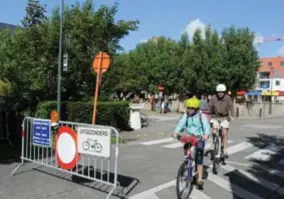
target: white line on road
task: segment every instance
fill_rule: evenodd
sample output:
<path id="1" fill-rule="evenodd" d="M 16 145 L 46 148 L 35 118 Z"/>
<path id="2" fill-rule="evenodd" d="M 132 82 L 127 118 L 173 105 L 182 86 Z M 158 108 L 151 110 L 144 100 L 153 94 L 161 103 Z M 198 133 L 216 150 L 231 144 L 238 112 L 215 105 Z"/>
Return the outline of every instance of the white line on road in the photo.
<path id="1" fill-rule="evenodd" d="M 153 145 L 158 144 L 171 142 L 176 141 L 172 138 L 163 138 L 165 139 L 160 139 L 148 141 L 140 143 L 142 145 Z"/>
<path id="2" fill-rule="evenodd" d="M 170 181 L 161 185 L 155 187 L 145 191 L 139 193 L 135 195 L 130 197 L 129 199 L 153 199 L 149 197 L 154 197 L 153 195 L 155 195 L 157 197 L 155 194 L 155 193 L 167 188 L 168 188 L 175 185 L 176 181 L 177 180 L 174 180 Z M 156 198 L 152 198 L 154 199 Z"/>
<path id="3" fill-rule="evenodd" d="M 183 143 L 179 142 L 177 142 L 175 143 L 162 146 L 164 148 L 171 148 L 171 149 L 175 148 L 179 148 L 183 146 Z"/>
<path id="4" fill-rule="evenodd" d="M 283 171 L 275 170 L 269 170 L 269 173 L 273 175 L 276 175 L 282 178 L 284 178 L 284 172 Z"/>
<path id="5" fill-rule="evenodd" d="M 222 188 L 226 189 L 227 191 L 232 192 L 239 196 L 243 198 L 250 199 L 263 199 L 263 198 L 252 193 L 251 193 L 244 189 L 236 185 L 231 182 L 227 181 L 216 175 L 214 175 L 210 173 L 208 173 L 208 177 L 207 179 L 214 183 Z"/>
<path id="6" fill-rule="evenodd" d="M 252 147 L 252 144 L 249 143 L 245 141 L 240 143 L 227 148 L 227 151 L 229 155 L 232 154 L 237 153 L 235 152 L 239 152 L 241 151 L 249 148 Z"/>
<path id="7" fill-rule="evenodd" d="M 171 148 L 171 149 L 175 148 L 179 148 L 183 146 L 184 144 L 180 142 L 175 143 L 161 146 L 164 148 Z M 207 147 L 207 146 L 211 146 L 210 145 L 213 143 L 210 142 L 206 143 L 206 147 L 208 149 L 210 147 Z M 234 141 L 232 140 L 228 140 L 228 143 L 232 143 Z"/>
<path id="8" fill-rule="evenodd" d="M 272 169 L 266 166 L 261 165 L 257 164 L 259 165 L 255 165 L 256 167 L 265 171 L 272 175 L 273 175 L 280 176 L 278 177 L 284 178 L 284 171 L 281 171 L 276 169 Z"/>
<path id="9" fill-rule="evenodd" d="M 236 165 L 245 167 L 249 167 L 253 165 L 251 164 L 242 163 L 233 161 L 226 160 L 226 163 L 232 165 Z"/>
<path id="10" fill-rule="evenodd" d="M 204 193 L 203 192 L 196 189 L 193 189 L 191 194 L 190 197 L 192 199 L 212 199 L 212 198 L 208 196 Z"/>
<path id="11" fill-rule="evenodd" d="M 267 161 L 269 161 L 273 155 L 277 154 L 278 152 L 284 148 L 283 146 L 279 146 L 271 145 L 263 149 L 261 149 L 245 157 L 245 159 L 250 160 Z"/>
<path id="12" fill-rule="evenodd" d="M 237 171 L 244 176 L 257 183 L 269 189 L 275 191 L 273 190 L 277 190 L 280 186 L 271 182 L 268 181 L 259 177 L 257 177 L 250 173 L 246 171 L 239 169 L 237 169 L 232 166 L 228 165 L 225 165 L 221 167 L 224 168 L 226 170 L 230 172 Z"/>
<path id="13" fill-rule="evenodd" d="M 135 195 L 130 197 L 129 199 L 160 199 L 154 194 L 156 193 L 172 186 L 175 186 L 176 184 L 176 180 L 173 180 L 169 182 L 158 186 L 140 193 L 139 193 Z M 213 199 L 202 192 L 198 190 L 194 189 L 193 190 L 190 196 L 191 199 Z"/>
<path id="14" fill-rule="evenodd" d="M 142 192 L 130 197 L 129 199 L 157 199 L 153 197 L 158 197 L 154 194 L 164 189 L 168 188 L 172 186 L 175 186 L 176 180 L 171 180 L 173 181 L 170 181 L 161 185 L 157 186 L 153 188 Z M 248 144 L 250 143 L 244 142 L 239 143 L 239 144 L 228 147 L 228 154 L 231 155 L 238 152 L 246 149 L 252 146 Z M 191 194 L 192 199 L 207 199 L 211 199 L 211 198 L 200 191 L 195 189 L 194 189 L 195 191 Z M 244 198 L 257 199 L 262 199 L 260 198 L 254 198 L 246 197 Z M 224 181 L 226 182 L 225 179 Z M 194 197 L 195 195 L 195 198 Z"/>

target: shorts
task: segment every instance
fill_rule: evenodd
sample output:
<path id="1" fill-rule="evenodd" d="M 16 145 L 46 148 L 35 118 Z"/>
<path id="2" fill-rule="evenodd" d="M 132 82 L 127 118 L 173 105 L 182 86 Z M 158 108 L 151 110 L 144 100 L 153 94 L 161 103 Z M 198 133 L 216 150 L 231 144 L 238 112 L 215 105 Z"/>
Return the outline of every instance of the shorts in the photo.
<path id="1" fill-rule="evenodd" d="M 227 119 L 223 118 L 221 120 L 221 127 L 224 128 L 228 129 L 230 124 L 230 123 Z M 219 123 L 217 119 L 213 118 L 210 120 L 210 124 L 211 122 L 213 124 L 213 128 L 220 128 L 219 125 Z"/>

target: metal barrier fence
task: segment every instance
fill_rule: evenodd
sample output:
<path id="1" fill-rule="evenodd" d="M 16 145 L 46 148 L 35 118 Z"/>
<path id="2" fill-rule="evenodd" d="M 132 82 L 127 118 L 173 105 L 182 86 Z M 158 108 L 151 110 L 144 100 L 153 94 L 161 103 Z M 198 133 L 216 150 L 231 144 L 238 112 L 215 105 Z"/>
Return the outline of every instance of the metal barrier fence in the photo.
<path id="1" fill-rule="evenodd" d="M 118 186 L 118 166 L 119 144 L 119 133 L 115 128 L 108 126 L 103 126 L 70 122 L 60 121 L 59 124 L 53 123 L 49 120 L 36 118 L 26 117 L 23 122 L 22 127 L 22 144 L 21 163 L 12 171 L 11 175 L 13 175 L 26 161 L 31 162 L 83 178 L 102 183 L 103 184 L 108 185 L 112 188 L 106 198 L 109 199 Z M 115 143 L 112 145 L 112 139 L 115 138 Z"/>

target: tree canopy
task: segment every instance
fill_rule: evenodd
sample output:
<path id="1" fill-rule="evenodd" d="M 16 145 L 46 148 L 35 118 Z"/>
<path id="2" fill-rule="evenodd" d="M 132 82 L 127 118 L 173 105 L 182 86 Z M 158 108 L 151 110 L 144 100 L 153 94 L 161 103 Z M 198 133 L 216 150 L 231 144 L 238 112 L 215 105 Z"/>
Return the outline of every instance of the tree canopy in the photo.
<path id="1" fill-rule="evenodd" d="M 150 40 L 145 43 L 138 44 L 135 49 L 127 53 L 115 57 L 116 62 L 114 71 L 118 74 L 123 75 L 123 79 L 117 79 L 116 85 L 116 89 L 157 91 L 157 86 L 160 84 L 164 85 L 167 93 L 180 93 L 185 91 L 209 93 L 214 91 L 217 84 L 222 83 L 226 84 L 229 90 L 235 92 L 238 90 L 246 90 L 251 89 L 255 82 L 256 75 L 256 71 L 259 66 L 259 59 L 256 50 L 253 45 L 254 35 L 246 28 L 239 28 L 231 27 L 224 29 L 221 35 L 209 26 L 205 29 L 205 38 L 203 38 L 201 30 L 196 31 L 191 42 L 185 32 L 178 41 L 173 40 L 162 36 L 155 40 Z"/>
<path id="2" fill-rule="evenodd" d="M 218 83 L 225 83 L 231 91 L 250 89 L 254 83 L 257 69 L 259 65 L 257 53 L 253 45 L 254 34 L 248 29 L 231 27 L 226 29 L 220 34 L 209 26 L 205 30 L 205 38 L 202 37 L 201 30 L 197 30 L 191 41 L 186 33 L 181 36 L 179 40 L 175 40 L 162 36 L 155 40 L 149 40 L 144 43 L 139 43 L 136 48 L 127 52 L 119 53 L 122 49 L 119 41 L 131 32 L 138 29 L 139 22 L 135 20 L 116 20 L 118 5 L 96 7 L 91 0 L 87 0 L 83 3 L 64 7 L 64 31 L 63 51 L 68 54 L 68 71 L 62 73 L 62 101 L 88 101 L 92 98 L 96 81 L 96 75 L 91 68 L 93 56 L 100 51 L 105 51 L 112 56 L 111 68 L 103 76 L 101 95 L 107 96 L 116 91 L 146 91 L 155 92 L 159 84 L 164 84 L 166 93 L 182 93 L 188 90 L 195 92 L 212 92 Z M 47 16 L 45 7 L 35 0 L 29 0 L 26 9 L 26 14 L 22 22 L 22 26 L 12 31 L 0 30 L 0 97 L 6 101 L 6 106 L 20 110 L 30 107 L 35 107 L 39 101 L 56 100 L 57 79 L 58 49 L 60 17 L 59 8 L 54 8 L 51 16 Z"/>
<path id="3" fill-rule="evenodd" d="M 26 14 L 22 22 L 22 26 L 12 32 L 8 30 L 0 30 L 0 65 L 1 69 L 0 80 L 11 83 L 13 92 L 9 94 L 7 102 L 11 102 L 10 106 L 16 109 L 20 109 L 35 105 L 40 101 L 56 99 L 57 77 L 57 68 L 59 32 L 60 19 L 59 8 L 54 8 L 51 16 L 47 18 L 45 7 L 38 2 L 40 1 L 29 0 L 26 9 Z M 118 4 L 108 7 L 103 5 L 99 7 L 95 7 L 91 0 L 87 0 L 82 4 L 77 4 L 70 6 L 65 6 L 64 17 L 64 53 L 68 53 L 69 60 L 68 65 L 68 71 L 62 73 L 62 100 L 90 100 L 95 86 L 96 76 L 91 69 L 91 64 L 94 54 L 102 50 L 107 52 L 111 55 L 115 54 L 117 50 L 122 48 L 119 44 L 120 40 L 130 33 L 138 28 L 138 21 L 115 20 L 115 16 L 118 10 Z"/>

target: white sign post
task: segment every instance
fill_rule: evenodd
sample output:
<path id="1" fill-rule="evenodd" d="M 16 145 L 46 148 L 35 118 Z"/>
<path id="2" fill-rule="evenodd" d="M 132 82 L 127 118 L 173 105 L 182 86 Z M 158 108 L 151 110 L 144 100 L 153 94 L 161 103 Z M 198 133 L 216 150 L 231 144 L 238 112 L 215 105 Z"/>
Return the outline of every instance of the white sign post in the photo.
<path id="1" fill-rule="evenodd" d="M 102 157 L 106 158 L 110 158 L 111 148 L 111 129 L 101 128 L 78 127 L 78 152 L 81 154 L 85 154 L 89 155 Z"/>

